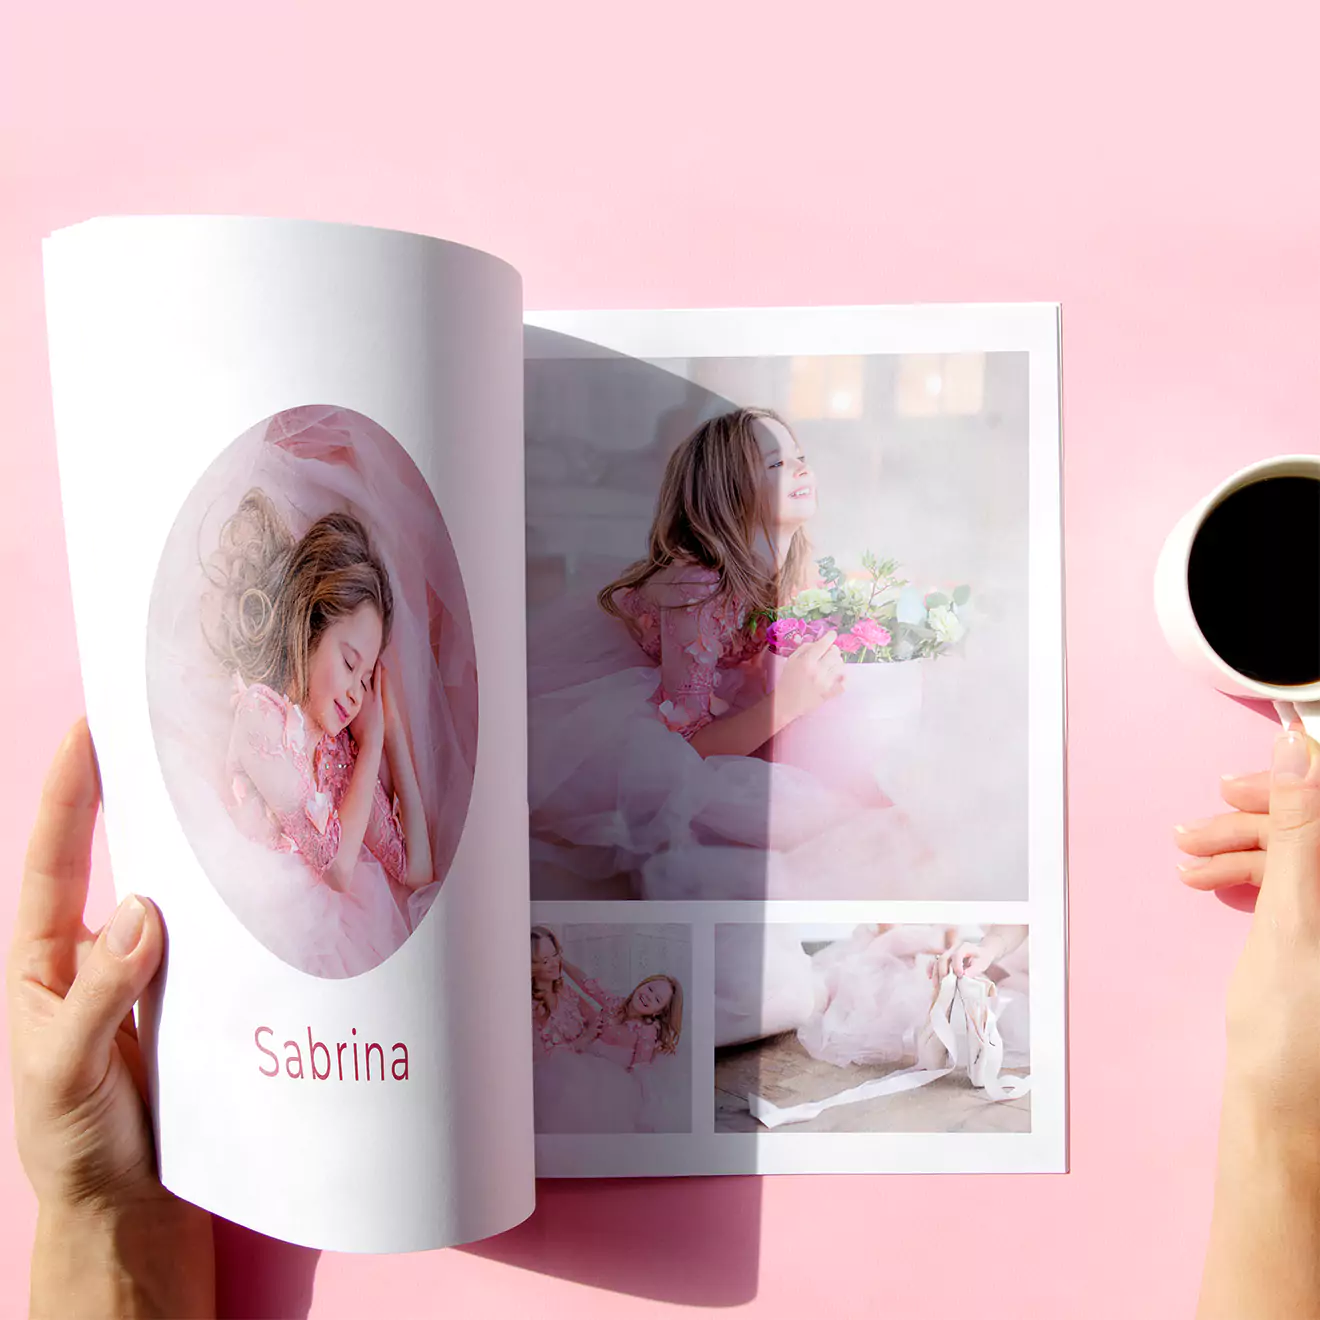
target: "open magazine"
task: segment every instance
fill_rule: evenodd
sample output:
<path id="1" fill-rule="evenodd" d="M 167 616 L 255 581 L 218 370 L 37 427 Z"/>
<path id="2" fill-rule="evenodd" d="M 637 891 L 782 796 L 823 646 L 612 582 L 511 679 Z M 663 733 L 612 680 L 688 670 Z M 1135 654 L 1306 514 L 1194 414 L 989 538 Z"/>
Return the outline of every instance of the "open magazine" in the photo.
<path id="1" fill-rule="evenodd" d="M 475 249 L 383 230 L 255 219 L 122 217 L 57 232 L 44 252 L 54 409 L 78 642 L 117 888 L 154 899 L 169 931 L 166 969 L 141 1008 L 162 1181 L 181 1196 L 263 1233 L 327 1249 L 402 1252 L 497 1234 L 532 1211 L 535 1177 L 839 1171 L 1062 1171 L 1066 1165 L 1064 755 L 1058 308 L 1052 305 L 527 313 L 515 270 Z"/>

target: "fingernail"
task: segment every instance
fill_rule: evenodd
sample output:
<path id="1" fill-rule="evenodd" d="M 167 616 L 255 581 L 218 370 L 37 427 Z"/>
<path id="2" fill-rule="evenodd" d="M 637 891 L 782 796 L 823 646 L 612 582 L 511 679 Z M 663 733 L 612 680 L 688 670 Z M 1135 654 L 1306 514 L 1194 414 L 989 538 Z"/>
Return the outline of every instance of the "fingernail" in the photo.
<path id="1" fill-rule="evenodd" d="M 1308 741 L 1304 734 L 1291 730 L 1276 739 L 1272 764 L 1272 783 L 1286 785 L 1300 783 L 1306 775 L 1310 764 L 1310 755 Z"/>
<path id="2" fill-rule="evenodd" d="M 119 957 L 127 957 L 138 946 L 145 924 L 146 908 L 136 896 L 129 895 L 117 908 L 106 931 L 106 944 L 111 953 Z"/>
<path id="3" fill-rule="evenodd" d="M 1185 834 L 1204 827 L 1212 823 L 1212 818 L 1194 820 L 1183 824 L 1175 825 L 1174 829 L 1177 834 Z"/>
<path id="4" fill-rule="evenodd" d="M 1179 872 L 1185 874 L 1202 869 L 1207 865 L 1206 859 L 1202 859 L 1178 864 L 1177 868 Z"/>

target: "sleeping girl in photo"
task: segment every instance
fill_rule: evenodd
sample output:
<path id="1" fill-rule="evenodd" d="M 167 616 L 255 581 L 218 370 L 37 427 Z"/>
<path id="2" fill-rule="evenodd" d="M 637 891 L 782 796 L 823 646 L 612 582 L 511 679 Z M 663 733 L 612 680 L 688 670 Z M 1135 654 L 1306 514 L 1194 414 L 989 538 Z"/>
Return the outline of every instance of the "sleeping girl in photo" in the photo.
<path id="1" fill-rule="evenodd" d="M 182 834 L 219 900 L 211 919 L 223 923 L 232 915 L 259 947 L 247 951 L 259 963 L 267 952 L 308 976 L 337 979 L 368 973 L 394 954 L 416 930 L 442 889 L 463 833 L 474 773 L 478 714 L 475 649 L 459 564 L 433 492 L 407 451 L 372 419 L 338 406 L 306 405 L 282 411 L 253 426 L 218 454 L 190 489 L 162 548 L 147 621 L 147 692 L 156 756 Z"/>
<path id="2" fill-rule="evenodd" d="M 226 524 L 207 572 L 213 587 L 207 640 L 234 679 L 235 707 L 226 768 L 231 787 L 230 814 L 246 836 L 299 860 L 311 882 L 333 892 L 338 919 L 357 948 L 380 959 L 397 948 L 407 934 L 406 895 L 429 886 L 433 876 L 426 820 L 402 711 L 383 656 L 389 642 L 394 610 L 390 579 L 360 520 L 346 512 L 326 514 L 295 539 L 265 493 L 252 489 Z"/>

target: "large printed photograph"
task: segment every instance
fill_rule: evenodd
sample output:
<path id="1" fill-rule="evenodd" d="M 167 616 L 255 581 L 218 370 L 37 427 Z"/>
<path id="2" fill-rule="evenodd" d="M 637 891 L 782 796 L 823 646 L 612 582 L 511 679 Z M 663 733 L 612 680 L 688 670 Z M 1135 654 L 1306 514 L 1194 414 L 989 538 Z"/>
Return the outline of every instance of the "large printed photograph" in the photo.
<path id="1" fill-rule="evenodd" d="M 529 330 L 526 393 L 530 813 L 533 899 L 858 899 L 1020 900 L 1027 898 L 1028 356 L 1025 352 L 633 360 L 545 330 Z"/>
<path id="2" fill-rule="evenodd" d="M 458 563 L 432 491 L 401 444 L 369 418 L 342 408 L 311 406 L 288 409 L 254 426 L 217 456 L 183 503 L 163 548 L 149 606 L 146 678 L 150 715 L 162 775 L 184 832 L 209 880 L 249 933 L 284 962 L 312 976 L 344 979 L 372 970 L 404 945 L 435 900 L 458 847 L 472 789 L 477 733 L 477 681 L 474 645 Z"/>

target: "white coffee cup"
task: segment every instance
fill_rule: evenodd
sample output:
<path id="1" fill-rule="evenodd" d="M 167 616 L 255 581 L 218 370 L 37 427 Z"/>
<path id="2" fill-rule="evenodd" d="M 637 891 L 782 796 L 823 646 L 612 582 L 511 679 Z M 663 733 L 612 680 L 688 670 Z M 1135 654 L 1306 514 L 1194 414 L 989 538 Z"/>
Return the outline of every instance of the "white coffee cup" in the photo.
<path id="1" fill-rule="evenodd" d="M 1248 677 L 1227 664 L 1207 642 L 1195 618 L 1189 597 L 1188 570 L 1192 544 L 1207 515 L 1231 494 L 1262 479 L 1290 476 L 1320 478 L 1320 455 L 1293 454 L 1274 457 L 1243 468 L 1222 482 L 1180 519 L 1167 538 L 1157 562 L 1154 583 L 1156 612 L 1163 633 L 1176 656 L 1192 669 L 1207 677 L 1218 690 L 1233 696 L 1271 700 L 1285 727 L 1299 717 L 1310 735 L 1320 741 L 1320 681 L 1297 686 L 1272 685 Z"/>

